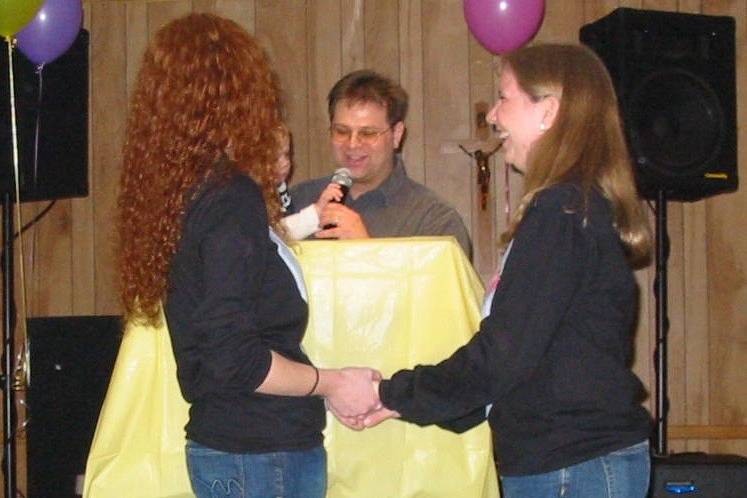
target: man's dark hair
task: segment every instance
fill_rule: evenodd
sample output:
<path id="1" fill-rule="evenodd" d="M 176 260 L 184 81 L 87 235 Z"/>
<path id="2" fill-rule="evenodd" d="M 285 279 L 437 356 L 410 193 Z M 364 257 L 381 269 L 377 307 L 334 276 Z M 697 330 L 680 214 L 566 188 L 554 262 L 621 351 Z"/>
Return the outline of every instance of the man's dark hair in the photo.
<path id="1" fill-rule="evenodd" d="M 328 109 L 330 121 L 333 120 L 336 104 L 345 99 L 348 104 L 365 103 L 373 102 L 382 106 L 386 109 L 388 124 L 392 126 L 405 119 L 408 106 L 408 96 L 405 90 L 397 83 L 371 70 L 358 70 L 348 74 L 338 81 L 329 92 L 328 99 Z"/>

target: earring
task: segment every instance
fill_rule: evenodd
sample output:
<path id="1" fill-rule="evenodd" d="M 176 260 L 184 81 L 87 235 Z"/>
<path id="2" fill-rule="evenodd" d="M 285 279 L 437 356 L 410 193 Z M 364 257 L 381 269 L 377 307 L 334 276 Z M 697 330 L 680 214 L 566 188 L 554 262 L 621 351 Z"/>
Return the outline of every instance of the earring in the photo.
<path id="1" fill-rule="evenodd" d="M 546 131 L 547 128 L 544 122 L 541 122 L 539 125 L 540 132 L 541 131 Z"/>

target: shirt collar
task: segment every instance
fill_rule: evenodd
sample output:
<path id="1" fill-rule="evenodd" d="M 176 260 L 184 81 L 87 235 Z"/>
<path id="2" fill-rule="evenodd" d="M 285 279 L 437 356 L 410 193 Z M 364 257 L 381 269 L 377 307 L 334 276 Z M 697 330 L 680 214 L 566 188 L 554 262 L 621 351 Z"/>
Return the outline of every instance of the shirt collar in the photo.
<path id="1" fill-rule="evenodd" d="M 389 204 L 391 201 L 406 182 L 407 176 L 403 161 L 402 160 L 400 154 L 395 154 L 394 159 L 394 164 L 391 174 L 376 188 L 368 193 L 372 193 L 377 192 L 381 197 L 385 204 Z"/>

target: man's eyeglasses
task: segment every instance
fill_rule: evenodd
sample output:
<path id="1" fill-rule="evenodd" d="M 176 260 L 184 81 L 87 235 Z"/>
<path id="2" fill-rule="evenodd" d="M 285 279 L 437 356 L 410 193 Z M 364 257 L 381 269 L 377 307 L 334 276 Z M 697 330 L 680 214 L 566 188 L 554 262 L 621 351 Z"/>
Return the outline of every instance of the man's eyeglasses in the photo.
<path id="1" fill-rule="evenodd" d="M 344 143 L 352 140 L 353 136 L 356 136 L 358 141 L 364 145 L 373 145 L 386 133 L 392 129 L 392 126 L 384 129 L 370 128 L 365 127 L 355 130 L 343 125 L 334 124 L 329 127 L 330 136 L 333 142 L 338 143 Z"/>

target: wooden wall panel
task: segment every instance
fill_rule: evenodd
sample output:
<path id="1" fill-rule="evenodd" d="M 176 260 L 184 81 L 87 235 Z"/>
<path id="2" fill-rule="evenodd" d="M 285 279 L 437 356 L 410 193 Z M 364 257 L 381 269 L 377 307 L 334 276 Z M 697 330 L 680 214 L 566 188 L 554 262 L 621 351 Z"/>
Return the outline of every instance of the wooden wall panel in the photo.
<path id="1" fill-rule="evenodd" d="M 308 51 L 306 47 L 307 9 L 303 3 L 292 0 L 283 0 L 282 2 L 259 0 L 256 7 L 255 33 L 266 48 L 272 62 L 279 76 L 282 92 L 283 105 L 289 126 L 293 134 L 294 178 L 307 178 L 312 176 L 309 166 L 309 156 L 310 130 L 307 106 L 308 98 Z M 284 16 L 277 16 L 277 8 L 283 9 Z"/>
<path id="2" fill-rule="evenodd" d="M 341 16 L 340 2 L 336 0 L 313 0 L 308 9 L 308 50 L 309 56 L 307 70 L 309 75 L 307 108 L 309 132 L 309 172 L 315 177 L 330 173 L 334 168 L 331 158 L 328 137 L 329 120 L 326 99 L 329 90 L 342 75 L 341 69 L 342 65 L 341 28 L 340 24 Z M 363 19 L 355 17 L 349 27 L 354 38 L 358 37 L 357 32 L 363 32 L 364 26 Z M 353 55 L 350 50 L 347 55 Z"/>
<path id="3" fill-rule="evenodd" d="M 403 150 L 410 176 L 429 185 L 456 206 L 473 232 L 477 270 L 486 281 L 498 261 L 496 238 L 505 227 L 505 193 L 510 192 L 509 207 L 515 207 L 521 188 L 521 176 L 506 173 L 500 151 L 491 159 L 491 197 L 487 211 L 480 210 L 474 163 L 457 146 L 476 138 L 475 117 L 477 102 L 492 104 L 496 91 L 495 60 L 469 33 L 462 12 L 462 1 L 446 0 L 84 0 L 85 25 L 91 32 L 90 87 L 90 194 L 87 198 L 62 201 L 24 236 L 29 314 L 34 315 L 104 314 L 120 312 L 115 283 L 113 220 L 128 104 L 143 51 L 153 33 L 167 21 L 194 10 L 210 11 L 233 19 L 257 36 L 270 55 L 282 88 L 285 113 L 294 137 L 295 182 L 327 173 L 333 168 L 328 144 L 326 96 L 332 84 L 349 71 L 369 66 L 400 81 L 410 95 L 407 139 Z M 693 203 L 669 203 L 668 229 L 672 245 L 669 269 L 669 363 L 670 425 L 707 426 L 747 426 L 747 296 L 747 238 L 739 223 L 747 209 L 747 193 L 742 190 Z M 734 16 L 737 21 L 738 122 L 747 121 L 747 49 L 747 2 L 740 0 L 547 0 L 544 23 L 536 37 L 536 41 L 575 42 L 579 28 L 619 7 L 626 7 Z M 634 369 L 653 392 L 655 332 L 654 270 L 650 268 L 635 273 L 642 292 Z M 747 454 L 747 440 L 726 438 L 720 437 L 670 441 L 671 449 L 706 450 Z M 30 219 L 47 204 L 35 203 L 22 206 L 25 221 Z M 744 178 L 747 147 L 739 147 L 740 175 Z M 740 144 L 747 143 L 744 128 L 738 130 Z"/>
<path id="4" fill-rule="evenodd" d="M 85 198 L 71 200 L 72 246 L 71 261 L 73 278 L 72 315 L 90 315 L 95 313 L 95 253 L 94 241 L 95 232 L 93 224 L 94 207 L 92 198 L 89 196 Z M 84 9 L 83 27 L 90 32 L 91 20 L 91 9 Z M 88 100 L 89 110 L 91 109 L 91 83 L 89 79 L 89 96 Z M 89 118 L 88 128 L 89 136 L 91 136 L 92 124 Z M 92 144 L 89 139 L 88 152 L 90 158 L 92 150 Z M 89 184 L 91 186 L 91 168 L 89 168 L 88 174 Z"/>
<path id="5" fill-rule="evenodd" d="M 606 15 L 613 10 L 619 7 L 622 7 L 621 2 L 617 0 L 584 0 L 583 5 L 584 22 L 591 22 Z"/>
<path id="6" fill-rule="evenodd" d="M 578 30 L 584 21 L 584 4 L 581 2 L 555 2 L 546 2 L 545 17 L 543 23 L 536 37 L 536 41 L 542 42 L 559 43 L 571 43 L 578 42 Z"/>
<path id="7" fill-rule="evenodd" d="M 747 423 L 747 370 L 744 366 L 747 355 L 747 237 L 741 223 L 747 210 L 747 192 L 744 187 L 744 180 L 747 173 L 747 128 L 738 126 L 740 148 L 738 146 L 739 172 L 742 179 L 742 188 L 736 193 L 714 197 L 706 202 L 706 222 L 709 319 L 707 334 L 710 342 L 711 363 L 709 380 L 710 408 L 710 424 L 737 425 Z M 739 0 L 703 1 L 703 11 L 707 13 L 734 16 L 737 22 L 737 79 L 738 123 L 747 122 L 747 113 L 745 88 L 747 84 L 747 53 L 744 48 L 747 42 L 747 2 Z M 747 455 L 747 440 L 734 442 L 726 440 L 710 443 L 713 451 L 730 451 Z"/>
<path id="8" fill-rule="evenodd" d="M 400 81 L 399 66 L 400 55 L 399 50 L 399 0 L 366 0 L 365 4 L 364 31 L 365 67 L 376 67 L 378 71 L 396 81 Z"/>
<path id="9" fill-rule="evenodd" d="M 170 21 L 187 14 L 192 11 L 192 2 L 189 0 L 169 0 L 171 1 L 152 2 L 147 4 L 147 27 L 150 38 L 162 27 Z"/>
<path id="10" fill-rule="evenodd" d="M 282 92 L 283 105 L 289 126 L 293 134 L 294 178 L 307 178 L 313 176 L 309 168 L 309 156 L 310 130 L 307 105 L 308 99 L 308 51 L 306 47 L 307 9 L 303 2 L 297 2 L 293 0 L 261 0 L 256 3 L 255 24 L 255 32 L 259 40 L 263 43 L 278 74 Z M 278 9 L 285 14 L 282 16 L 277 15 Z"/>
<path id="11" fill-rule="evenodd" d="M 254 0 L 212 0 L 214 5 L 211 11 L 216 14 L 233 20 L 249 32 L 255 34 L 255 24 L 256 8 Z"/>
<path id="12" fill-rule="evenodd" d="M 126 56 L 125 61 L 127 97 L 127 103 L 129 104 L 135 88 L 137 75 L 140 64 L 149 40 L 148 21 L 148 7 L 146 3 L 132 3 L 126 5 Z"/>
<path id="13" fill-rule="evenodd" d="M 425 182 L 425 146 L 424 142 L 425 124 L 423 113 L 424 98 L 423 75 L 423 29 L 422 6 L 421 2 L 401 1 L 400 6 L 400 20 L 399 24 L 400 56 L 399 66 L 400 84 L 407 90 L 409 97 L 409 109 L 407 119 L 407 130 L 402 153 L 407 166 L 408 175 L 417 181 Z"/>
<path id="14" fill-rule="evenodd" d="M 469 44 L 468 30 L 464 22 L 454 22 L 455 19 L 463 19 L 461 3 L 425 0 L 422 5 L 423 33 L 423 66 L 425 71 L 423 85 L 423 107 L 425 147 L 425 184 L 432 188 L 460 212 L 467 227 L 471 227 L 471 195 L 467 195 L 472 185 L 470 174 L 470 161 L 462 152 L 454 148 L 452 144 L 470 139 L 469 70 L 468 50 Z"/>
<path id="15" fill-rule="evenodd" d="M 345 74 L 365 67 L 365 29 L 361 29 L 364 25 L 366 0 L 349 0 L 347 1 L 341 1 L 339 6 L 340 16 L 339 22 L 340 26 L 341 74 Z"/>
<path id="16" fill-rule="evenodd" d="M 43 311 L 47 314 L 54 315 L 63 315 L 72 313 L 72 241 L 71 220 L 72 216 L 71 201 L 67 199 L 57 201 L 54 207 L 47 216 L 46 223 L 35 228 L 31 251 L 34 260 L 28 269 L 33 278 L 34 311 Z"/>
<path id="17" fill-rule="evenodd" d="M 120 311 L 116 285 L 114 280 L 115 262 L 113 251 L 115 240 L 113 225 L 122 149 L 124 138 L 127 109 L 127 47 L 127 4 L 119 2 L 91 2 L 91 41 L 90 60 L 91 90 L 92 154 L 90 160 L 91 178 L 92 182 L 90 192 L 94 207 L 93 225 L 95 229 L 94 246 L 96 251 L 95 262 L 95 314 L 114 314 Z"/>
<path id="18" fill-rule="evenodd" d="M 706 202 L 682 204 L 682 286 L 683 290 L 681 316 L 683 331 L 683 355 L 678 369 L 673 369 L 669 375 L 674 378 L 681 377 L 684 389 L 681 393 L 680 405 L 682 412 L 677 422 L 687 425 L 707 425 L 709 420 L 708 378 L 710 359 L 707 337 L 703 332 L 707 330 L 708 318 L 707 260 L 707 247 L 705 233 Z M 709 451 L 709 440 L 686 440 L 673 442 L 671 449 L 689 451 Z M 700 0 L 679 0 L 679 12 L 698 14 L 702 13 Z"/>

